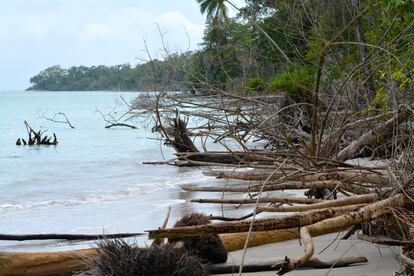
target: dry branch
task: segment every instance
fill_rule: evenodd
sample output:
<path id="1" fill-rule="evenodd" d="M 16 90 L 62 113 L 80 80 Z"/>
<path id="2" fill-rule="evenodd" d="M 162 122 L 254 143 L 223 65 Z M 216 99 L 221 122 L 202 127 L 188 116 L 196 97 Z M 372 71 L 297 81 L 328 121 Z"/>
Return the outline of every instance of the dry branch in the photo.
<path id="1" fill-rule="evenodd" d="M 353 185 L 333 180 L 327 181 L 317 181 L 304 183 L 302 182 L 286 182 L 278 184 L 267 184 L 262 191 L 292 190 L 326 188 L 329 189 L 339 189 L 343 190 L 348 191 L 355 194 L 364 194 L 371 193 L 370 189 L 362 187 L 358 185 Z M 260 187 L 256 186 L 250 187 L 236 187 L 232 186 L 226 187 L 197 187 L 187 186 L 182 188 L 183 190 L 188 191 L 213 192 L 228 192 L 247 193 L 256 192 L 260 191 Z"/>
<path id="2" fill-rule="evenodd" d="M 314 246 L 312 238 L 307 228 L 308 227 L 301 227 L 300 230 L 300 238 L 305 244 L 305 253 L 296 257 L 292 260 L 289 260 L 286 256 L 286 261 L 282 263 L 280 270 L 278 271 L 278 275 L 282 275 L 288 272 L 293 270 L 307 262 L 313 255 L 314 253 Z"/>
<path id="3" fill-rule="evenodd" d="M 354 257 L 348 257 L 330 261 L 322 261 L 316 258 L 311 258 L 301 265 L 302 268 L 317 268 L 321 269 L 326 268 L 332 268 L 345 267 L 350 265 L 364 263 L 368 262 L 367 258 L 362 256 L 358 256 Z M 243 272 L 251 272 L 270 271 L 279 270 L 281 266 L 280 263 L 284 263 L 284 260 L 270 260 L 266 261 L 260 260 L 255 261 L 249 260 L 249 262 L 243 265 Z M 208 266 L 208 269 L 211 274 L 228 274 L 233 273 L 239 269 L 239 265 L 224 263 L 226 264 L 212 264 Z"/>
<path id="4" fill-rule="evenodd" d="M 395 130 L 395 128 L 412 116 L 413 114 L 411 110 L 405 107 L 404 107 L 397 111 L 399 112 L 395 116 L 390 119 L 383 124 L 370 131 L 369 131 L 353 142 L 337 154 L 336 153 L 335 159 L 339 161 L 344 161 L 352 157 L 358 153 L 362 149 L 366 146 L 380 138 L 382 136 Z"/>
<path id="5" fill-rule="evenodd" d="M 410 240 L 408 241 L 402 240 L 398 240 L 387 238 L 369 236 L 361 234 L 362 235 L 358 235 L 358 239 L 366 241 L 373 243 L 384 245 L 395 246 L 414 246 L 414 241 Z"/>
<path id="6" fill-rule="evenodd" d="M 258 208 L 259 211 L 268 212 L 297 212 L 313 210 L 333 207 L 337 207 L 350 205 L 365 204 L 374 202 L 378 200 L 378 194 L 368 194 L 366 195 L 359 195 L 341 199 L 325 201 L 313 204 L 305 205 L 286 206 L 274 207 L 262 207 Z"/>
<path id="7" fill-rule="evenodd" d="M 291 203 L 300 204 L 312 204 L 322 202 L 324 202 L 324 200 L 309 198 L 303 198 L 281 197 L 264 197 L 266 198 L 261 198 L 259 199 L 259 203 L 288 203 L 293 204 Z M 253 198 L 254 199 L 195 199 L 191 200 L 191 202 L 198 203 L 207 203 L 230 204 L 255 204 L 257 200 Z"/>
<path id="8" fill-rule="evenodd" d="M 133 129 L 137 129 L 137 127 L 129 124 L 123 123 L 110 123 L 106 125 L 105 128 L 110 129 L 108 128 L 117 127 L 127 127 Z"/>

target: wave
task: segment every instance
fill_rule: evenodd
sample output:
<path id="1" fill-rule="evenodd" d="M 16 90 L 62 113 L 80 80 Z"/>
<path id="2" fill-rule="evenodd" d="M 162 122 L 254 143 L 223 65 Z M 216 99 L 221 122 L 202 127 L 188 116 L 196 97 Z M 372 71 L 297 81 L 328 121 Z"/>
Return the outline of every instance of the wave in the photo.
<path id="1" fill-rule="evenodd" d="M 12 203 L 8 203 L 0 204 L 0 216 L 18 211 L 48 208 L 50 207 L 69 206 L 74 206 L 86 204 L 104 203 L 108 203 L 123 199 L 126 199 L 153 193 L 183 185 L 194 183 L 194 175 L 183 178 L 180 178 L 181 181 L 169 178 L 171 180 L 162 179 L 158 179 L 158 183 L 148 183 L 144 185 L 136 185 L 123 190 L 116 190 L 109 194 L 97 194 L 96 192 L 92 192 L 84 196 L 70 199 L 56 199 L 34 202 L 27 202 L 18 204 Z M 161 206 L 176 205 L 185 202 L 185 200 L 176 199 L 172 199 L 167 202 L 163 200 L 160 202 Z M 198 182 L 210 179 L 207 177 L 197 177 Z"/>

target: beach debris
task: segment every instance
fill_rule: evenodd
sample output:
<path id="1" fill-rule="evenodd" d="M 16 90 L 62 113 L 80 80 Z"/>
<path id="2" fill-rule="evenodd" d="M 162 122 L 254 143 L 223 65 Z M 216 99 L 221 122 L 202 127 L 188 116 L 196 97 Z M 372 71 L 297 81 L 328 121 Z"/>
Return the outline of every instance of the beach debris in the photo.
<path id="1" fill-rule="evenodd" d="M 288 256 L 278 265 L 278 273 L 282 275 L 304 265 L 313 257 L 313 237 L 330 233 L 346 231 L 348 237 L 360 231 L 369 236 L 382 235 L 399 238 L 402 244 L 409 243 L 408 227 L 413 221 L 411 206 L 414 195 L 413 172 L 414 141 L 407 128 L 414 111 L 408 106 L 403 105 L 386 113 L 349 121 L 337 110 L 333 118 L 323 115 L 327 121 L 322 126 L 314 124 L 310 121 L 300 124 L 305 121 L 303 115 L 299 120 L 299 128 L 305 124 L 311 126 L 309 131 L 297 131 L 292 122 L 286 121 L 281 113 L 272 113 L 266 118 L 260 109 L 267 108 L 265 103 L 257 103 L 255 111 L 243 112 L 253 105 L 245 103 L 235 107 L 226 104 L 223 98 L 221 108 L 209 103 L 193 105 L 203 109 L 203 114 L 195 112 L 195 116 L 202 116 L 205 137 L 219 137 L 214 140 L 230 139 L 243 149 L 234 150 L 228 145 L 224 151 L 199 150 L 186 133 L 200 130 L 195 126 L 187 127 L 191 111 L 184 120 L 180 119 L 180 113 L 176 110 L 174 119 L 157 120 L 158 128 L 162 130 L 162 121 L 170 121 L 169 128 L 175 128 L 174 132 L 162 132 L 165 142 L 175 148 L 177 158 L 160 164 L 183 166 L 209 166 L 204 175 L 231 180 L 239 184 L 206 186 L 184 185 L 182 189 L 188 192 L 211 192 L 222 193 L 221 198 L 200 198 L 191 201 L 206 204 L 233 204 L 237 208 L 244 204 L 253 206 L 248 215 L 235 218 L 213 215 L 209 217 L 226 222 L 197 225 L 176 225 L 171 228 L 148 230 L 149 239 L 169 238 L 169 240 L 194 238 L 212 234 L 217 234 L 227 252 L 264 244 L 300 238 L 305 246 L 305 253 L 294 257 Z M 366 153 L 387 158 L 378 165 L 351 163 L 353 157 L 367 157 Z M 284 197 L 276 196 L 277 191 L 304 190 L 304 197 Z M 251 137 L 268 142 L 264 148 L 257 147 L 251 148 Z M 257 213 L 290 213 L 285 215 L 256 218 Z M 168 108 L 181 106 L 181 102 L 170 104 L 175 100 L 170 97 Z M 171 110 L 157 110 L 155 114 L 173 114 Z M 241 192 L 244 197 L 225 196 Z M 250 125 L 240 122 L 240 117 L 250 121 Z M 218 122 L 222 127 L 210 127 Z M 250 133 L 250 143 L 245 134 Z M 186 108 L 192 103 L 185 101 Z"/>
<path id="2" fill-rule="evenodd" d="M 16 145 L 30 145 L 28 146 L 37 145 L 56 145 L 59 143 L 58 141 L 55 133 L 53 133 L 53 137 L 45 135 L 44 136 L 45 131 L 42 131 L 40 128 L 37 132 L 33 130 L 27 121 L 25 119 L 24 124 L 25 124 L 28 136 L 28 140 L 27 141 L 23 138 L 18 138 L 16 142 Z"/>

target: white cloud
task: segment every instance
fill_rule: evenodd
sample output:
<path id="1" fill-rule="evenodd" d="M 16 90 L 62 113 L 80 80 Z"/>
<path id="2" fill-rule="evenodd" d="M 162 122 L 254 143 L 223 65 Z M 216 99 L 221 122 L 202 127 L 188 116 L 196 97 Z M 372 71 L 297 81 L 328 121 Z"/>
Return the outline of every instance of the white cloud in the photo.
<path id="1" fill-rule="evenodd" d="M 156 0 L 150 1 L 124 0 L 16 0 L 1 0 L 0 5 L 0 44 L 2 48 L 0 52 L 0 89 L 22 89 L 27 87 L 29 78 L 48 66 L 59 64 L 64 66 L 81 65 L 118 64 L 136 61 L 135 57 L 145 57 L 143 39 L 147 41 L 154 56 L 163 47 L 155 23 L 158 23 L 163 32 L 167 32 L 165 38 L 171 51 L 186 50 L 188 46 L 188 41 L 184 26 L 189 35 L 192 49 L 196 48 L 201 39 L 204 26 L 204 17 L 199 13 L 199 9 L 195 0 L 183 1 Z"/>

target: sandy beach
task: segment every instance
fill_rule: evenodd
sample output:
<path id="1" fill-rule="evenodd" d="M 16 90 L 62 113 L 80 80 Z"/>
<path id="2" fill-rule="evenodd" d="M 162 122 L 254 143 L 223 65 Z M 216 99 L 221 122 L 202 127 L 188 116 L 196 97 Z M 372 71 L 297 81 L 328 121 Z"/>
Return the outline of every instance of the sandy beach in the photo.
<path id="1" fill-rule="evenodd" d="M 399 251 L 399 247 L 382 246 L 359 240 L 354 236 L 347 240 L 342 240 L 336 233 L 321 236 L 314 238 L 315 252 L 314 257 L 323 261 L 334 260 L 343 257 L 360 256 L 364 256 L 368 259 L 367 263 L 349 266 L 350 267 L 327 269 L 299 269 L 286 274 L 293 276 L 306 276 L 333 275 L 338 276 L 361 275 L 390 275 L 401 270 L 401 266 L 396 259 Z M 297 240 L 293 240 L 283 242 L 253 247 L 248 249 L 245 262 L 246 263 L 253 260 L 262 260 L 280 259 L 286 256 L 293 257 L 302 253 L 305 248 L 300 246 Z M 242 258 L 243 250 L 239 250 L 229 253 L 228 263 L 239 264 Z M 276 271 L 268 271 L 270 272 L 243 273 L 243 275 L 265 276 L 276 275 Z M 238 275 L 238 266 L 233 274 L 221 274 L 224 275 Z"/>

